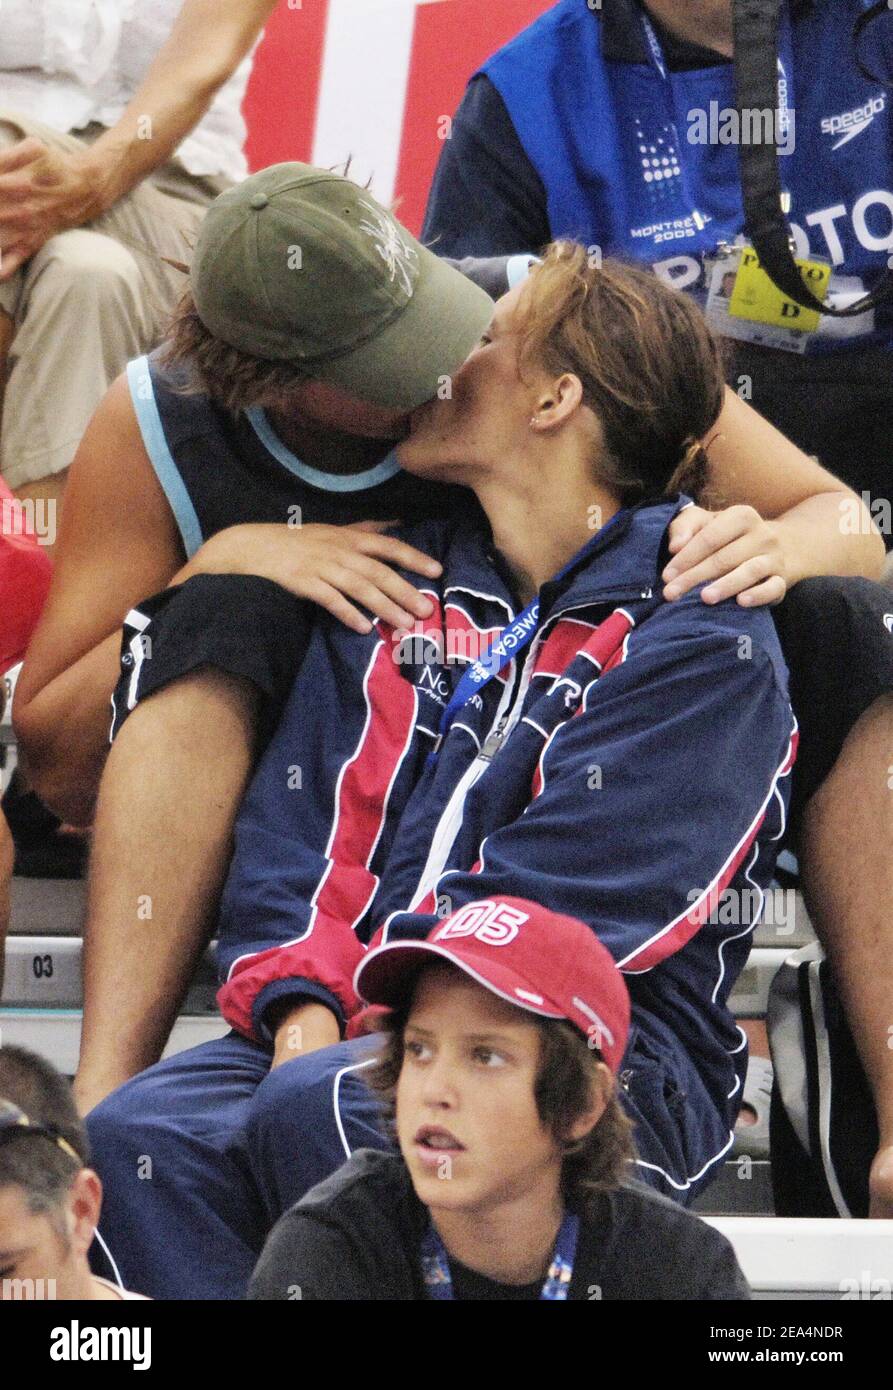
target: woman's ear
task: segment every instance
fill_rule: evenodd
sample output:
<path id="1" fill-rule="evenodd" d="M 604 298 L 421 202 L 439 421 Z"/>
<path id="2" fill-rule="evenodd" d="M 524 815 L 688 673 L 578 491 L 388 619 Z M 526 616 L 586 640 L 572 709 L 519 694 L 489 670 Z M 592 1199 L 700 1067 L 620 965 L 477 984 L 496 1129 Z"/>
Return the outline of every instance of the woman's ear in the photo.
<path id="1" fill-rule="evenodd" d="M 594 1070 L 590 1088 L 589 1102 L 584 1110 L 580 1112 L 565 1133 L 565 1141 L 569 1143 L 578 1143 L 586 1138 L 602 1117 L 613 1093 L 614 1083 L 612 1074 L 604 1062 L 598 1062 Z"/>
<path id="2" fill-rule="evenodd" d="M 539 394 L 531 421 L 532 425 L 541 429 L 551 429 L 564 423 L 581 405 L 583 397 L 581 381 L 573 373 L 564 373 L 561 377 L 549 382 Z"/>

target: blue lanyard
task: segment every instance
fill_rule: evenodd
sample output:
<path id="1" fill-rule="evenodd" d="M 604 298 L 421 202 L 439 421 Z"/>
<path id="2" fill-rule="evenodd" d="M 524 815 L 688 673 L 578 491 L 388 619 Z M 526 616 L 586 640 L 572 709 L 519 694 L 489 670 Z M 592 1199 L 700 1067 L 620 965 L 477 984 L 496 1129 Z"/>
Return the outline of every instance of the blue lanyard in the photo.
<path id="1" fill-rule="evenodd" d="M 539 1298 L 540 1300 L 567 1301 L 569 1293 L 579 1233 L 579 1217 L 574 1213 L 566 1212 L 557 1237 L 553 1255 Z M 423 1278 L 429 1298 L 436 1300 L 454 1300 L 453 1284 L 447 1252 L 433 1225 L 429 1225 L 422 1242 L 421 1262 Z"/>
<path id="2" fill-rule="evenodd" d="M 786 140 L 788 122 L 793 118 L 794 103 L 793 80 L 793 43 L 789 8 L 785 4 L 781 10 L 779 20 L 778 99 L 780 134 L 782 141 Z M 642 9 L 641 18 L 653 63 L 664 84 L 664 91 L 668 92 L 670 80 L 659 38 L 647 13 Z M 689 192 L 683 153 L 686 142 L 681 137 L 676 124 L 672 100 L 668 104 L 668 120 L 671 124 L 682 170 L 685 187 L 685 200 L 694 210 L 694 204 Z M 701 254 L 708 253 L 710 249 L 702 233 L 700 240 Z"/>
<path id="3" fill-rule="evenodd" d="M 656 67 L 664 81 L 669 80 L 662 50 L 658 37 L 646 12 L 642 11 L 641 17 L 651 52 L 652 58 Z"/>
<path id="4" fill-rule="evenodd" d="M 539 625 L 540 603 L 538 595 L 521 612 L 517 617 L 510 620 L 484 654 L 464 672 L 442 714 L 437 740 L 425 766 L 433 765 L 443 740 L 460 710 L 471 700 L 521 652 L 527 647 L 536 635 Z M 580 560 L 597 539 L 601 539 L 622 513 L 622 509 L 592 537 L 552 579 L 552 584 L 560 581 Z"/>
<path id="5" fill-rule="evenodd" d="M 793 105 L 790 90 L 793 74 L 793 46 L 789 8 L 785 4 L 780 12 L 779 21 L 779 46 L 781 55 L 778 60 L 779 76 L 779 110 L 786 111 Z M 663 80 L 667 82 L 669 78 L 662 49 L 657 34 L 647 13 L 644 10 L 640 13 L 654 64 Z"/>
<path id="6" fill-rule="evenodd" d="M 540 602 L 538 596 L 522 610 L 519 615 L 507 624 L 482 657 L 475 661 L 465 670 L 441 716 L 438 739 L 434 751 L 435 756 L 452 723 L 461 709 L 472 699 L 522 651 L 530 644 L 537 632 L 539 623 Z"/>

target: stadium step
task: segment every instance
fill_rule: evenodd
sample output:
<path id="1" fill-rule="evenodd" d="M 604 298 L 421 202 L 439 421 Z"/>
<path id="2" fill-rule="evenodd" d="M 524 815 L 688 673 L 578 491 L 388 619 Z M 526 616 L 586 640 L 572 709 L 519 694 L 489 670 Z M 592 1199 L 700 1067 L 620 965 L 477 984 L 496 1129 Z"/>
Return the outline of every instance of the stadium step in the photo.
<path id="1" fill-rule="evenodd" d="M 875 1221 L 709 1216 L 705 1219 L 730 1239 L 756 1299 L 839 1300 L 890 1300 L 893 1289 L 893 1221 Z"/>
<path id="2" fill-rule="evenodd" d="M 18 936 L 80 937 L 86 904 L 86 884 L 83 880 L 41 879 L 14 876 L 11 887 L 11 932 Z"/>
<path id="3" fill-rule="evenodd" d="M 78 1009 L 11 1008 L 3 1006 L 0 1010 L 0 1044 L 21 1046 L 47 1058 L 66 1076 L 73 1076 L 76 1071 L 80 1045 L 81 1013 Z M 177 1020 L 164 1053 L 165 1057 L 223 1036 L 230 1030 L 218 1014 L 203 1016 L 182 1016 Z"/>
<path id="4" fill-rule="evenodd" d="M 743 1153 L 726 1160 L 716 1178 L 694 1201 L 693 1209 L 703 1216 L 753 1215 L 770 1216 L 774 1214 L 774 1201 L 771 1176 L 771 1163 L 769 1159 L 756 1160 Z M 742 1139 L 746 1144 L 746 1131 L 742 1131 Z"/>
<path id="5" fill-rule="evenodd" d="M 72 1008 L 81 1005 L 81 941 L 76 938 L 13 936 L 7 942 L 6 981 L 2 1003 L 16 1006 L 25 1004 Z M 788 953 L 777 949 L 759 948 L 752 952 L 730 998 L 730 1009 L 737 1018 L 756 1019 L 765 1017 L 769 990 L 774 976 Z M 216 984 L 212 952 L 210 948 L 203 957 L 184 1006 L 186 1013 L 213 1013 Z"/>
<path id="6" fill-rule="evenodd" d="M 15 877 L 12 882 L 12 931 L 18 935 L 79 936 L 83 920 L 86 884 L 82 881 Z M 767 899 L 762 920 L 754 929 L 753 943 L 756 948 L 791 950 L 807 944 L 815 937 L 801 893 L 789 889 L 779 890 Z"/>
<path id="7" fill-rule="evenodd" d="M 81 1002 L 80 978 L 81 930 L 85 907 L 85 885 L 83 881 L 47 880 L 14 877 L 12 885 L 11 935 L 7 944 L 7 968 L 3 1004 L 77 1008 Z M 761 922 L 754 932 L 754 945 L 746 966 L 736 983 L 731 1002 L 732 1011 L 740 1018 L 764 1017 L 769 987 L 778 967 L 789 952 L 815 938 L 801 896 L 790 890 L 779 890 L 768 898 L 775 919 Z M 204 1014 L 213 1010 L 214 973 L 210 951 L 204 958 L 186 1003 L 186 1012 Z"/>
<path id="8" fill-rule="evenodd" d="M 5 978 L 2 1000 L 3 1007 L 18 1007 L 58 1009 L 79 1009 L 82 1003 L 81 959 L 82 943 L 79 937 L 27 936 L 11 935 L 7 943 Z M 186 998 L 182 1012 L 188 1015 L 205 1016 L 216 1012 L 215 996 L 217 985 L 212 954 L 210 948 L 202 958 Z"/>
<path id="9" fill-rule="evenodd" d="M 8 939 L 6 957 L 6 977 L 2 999 L 3 1005 L 57 1008 L 78 1008 L 82 1001 L 81 974 L 81 938 L 15 934 Z M 730 1009 L 736 1017 L 746 1019 L 765 1018 L 769 988 L 776 972 L 789 952 L 775 948 L 756 948 L 752 952 L 730 998 Z M 203 957 L 184 1006 L 184 1011 L 189 1014 L 213 1013 L 216 984 L 212 952 L 210 948 Z"/>

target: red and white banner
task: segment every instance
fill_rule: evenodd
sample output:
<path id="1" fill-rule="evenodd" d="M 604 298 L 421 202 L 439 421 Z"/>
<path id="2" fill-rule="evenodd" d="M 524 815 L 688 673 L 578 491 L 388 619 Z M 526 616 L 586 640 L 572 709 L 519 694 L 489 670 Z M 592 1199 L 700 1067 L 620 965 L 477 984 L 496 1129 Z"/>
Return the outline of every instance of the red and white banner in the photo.
<path id="1" fill-rule="evenodd" d="M 371 177 L 373 192 L 385 204 L 399 199 L 400 219 L 416 234 L 420 228 L 429 186 L 450 122 L 471 74 L 491 54 L 552 5 L 552 0 L 280 0 L 258 52 L 244 107 L 249 129 L 247 152 L 252 169 L 293 158 L 324 166 L 339 165 L 351 156 L 351 176 L 362 182 Z"/>

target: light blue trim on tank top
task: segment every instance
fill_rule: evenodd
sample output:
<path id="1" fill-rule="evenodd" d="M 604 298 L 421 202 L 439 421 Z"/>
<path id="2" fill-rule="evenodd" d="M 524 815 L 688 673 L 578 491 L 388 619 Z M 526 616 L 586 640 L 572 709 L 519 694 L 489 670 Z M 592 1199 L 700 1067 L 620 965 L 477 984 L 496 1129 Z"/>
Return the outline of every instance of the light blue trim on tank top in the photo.
<path id="1" fill-rule="evenodd" d="M 250 407 L 244 413 L 260 441 L 272 456 L 292 473 L 311 486 L 331 492 L 356 492 L 376 486 L 387 481 L 401 470 L 394 449 L 378 464 L 372 468 L 357 474 L 340 475 L 322 471 L 304 463 L 288 449 L 275 433 L 262 407 Z"/>
<path id="2" fill-rule="evenodd" d="M 195 509 L 168 445 L 154 393 L 147 357 L 143 356 L 128 362 L 126 371 L 132 401 L 146 452 L 174 515 L 183 543 L 187 558 L 191 558 L 203 543 L 203 536 Z"/>

